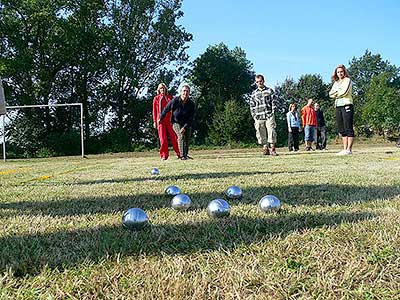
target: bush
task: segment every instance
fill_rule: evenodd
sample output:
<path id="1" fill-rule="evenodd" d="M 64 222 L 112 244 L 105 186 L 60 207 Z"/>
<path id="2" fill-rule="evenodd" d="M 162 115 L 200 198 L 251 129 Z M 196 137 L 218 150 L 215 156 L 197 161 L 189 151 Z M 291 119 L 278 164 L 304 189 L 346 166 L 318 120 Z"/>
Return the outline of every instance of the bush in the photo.
<path id="1" fill-rule="evenodd" d="M 217 110 L 214 114 L 213 119 L 207 139 L 207 142 L 212 145 L 234 145 L 248 141 L 250 140 L 251 124 L 249 121 L 250 117 L 248 106 L 234 100 L 226 101 L 222 110 Z"/>

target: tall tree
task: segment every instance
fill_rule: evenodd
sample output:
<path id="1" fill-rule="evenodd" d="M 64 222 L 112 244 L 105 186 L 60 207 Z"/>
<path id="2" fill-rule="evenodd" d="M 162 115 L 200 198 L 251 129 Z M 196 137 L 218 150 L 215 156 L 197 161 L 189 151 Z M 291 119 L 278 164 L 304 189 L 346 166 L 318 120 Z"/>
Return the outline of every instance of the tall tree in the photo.
<path id="1" fill-rule="evenodd" d="M 204 143 L 207 137 L 209 128 L 213 121 L 213 116 L 216 111 L 223 110 L 226 102 L 230 100 L 234 100 L 238 103 L 244 103 L 248 98 L 252 90 L 252 85 L 254 81 L 254 75 L 251 62 L 247 59 L 244 51 L 239 48 L 235 48 L 231 51 L 225 44 L 221 43 L 220 44 L 208 47 L 205 52 L 195 59 L 190 75 L 191 82 L 194 84 L 198 92 L 197 103 L 197 109 L 195 121 L 195 136 L 197 143 Z M 249 126 L 246 124 L 237 124 L 237 126 Z M 243 127 L 244 132 L 249 130 Z"/>
<path id="2" fill-rule="evenodd" d="M 362 115 L 365 120 L 372 131 L 376 133 L 385 135 L 386 138 L 391 134 L 398 133 L 400 122 L 400 108 L 399 104 L 400 100 L 400 77 L 393 78 L 393 74 L 386 72 L 373 77 L 366 94 L 366 102 L 363 108 Z"/>
<path id="3" fill-rule="evenodd" d="M 276 90 L 279 96 L 280 102 L 279 100 L 276 114 L 277 130 L 277 134 L 280 139 L 278 140 L 279 144 L 286 143 L 287 131 L 286 115 L 290 103 L 294 103 L 297 105 L 299 114 L 301 109 L 306 103 L 308 98 L 311 98 L 320 103 L 321 108 L 324 112 L 324 113 L 328 128 L 334 128 L 333 124 L 334 116 L 333 118 L 334 108 L 331 100 L 329 100 L 327 92 L 327 85 L 322 80 L 321 76 L 318 74 L 306 74 L 301 76 L 297 82 L 291 78 L 287 78 L 282 84 L 276 87 Z"/>
<path id="4" fill-rule="evenodd" d="M 353 57 L 350 62 L 349 70 L 350 76 L 353 82 L 354 97 L 355 115 L 354 119 L 356 128 L 360 134 L 368 130 L 368 120 L 364 119 L 362 112 L 367 100 L 365 96 L 374 77 L 386 72 L 395 76 L 399 73 L 399 69 L 388 61 L 383 60 L 380 54 L 373 54 L 369 51 L 367 49 L 362 56 L 358 58 Z"/>
<path id="5" fill-rule="evenodd" d="M 58 1 L 49 1 L 7 0 L 2 2 L 0 13 L 0 59 L 7 92 L 9 104 L 19 105 L 36 104 L 48 104 L 53 100 L 53 96 L 57 88 L 56 79 L 58 75 L 68 63 L 68 59 L 65 57 L 64 46 L 67 42 L 63 33 L 62 26 L 63 20 L 59 17 L 62 10 L 62 3 Z M 24 124 L 38 134 L 32 135 L 28 133 L 22 136 L 15 137 L 14 140 L 20 142 L 25 140 L 29 146 L 25 147 L 24 151 L 31 152 L 37 150 L 45 136 L 53 131 L 54 125 L 51 120 L 50 110 L 26 110 L 18 116 L 18 125 Z"/>
<path id="6" fill-rule="evenodd" d="M 139 128 L 138 119 L 144 117 L 135 110 L 145 87 L 159 78 L 160 72 L 165 72 L 165 66 L 173 67 L 181 65 L 187 61 L 188 57 L 185 51 L 188 43 L 193 38 L 186 30 L 176 22 L 184 15 L 181 10 L 182 0 L 122 0 L 120 1 L 110 1 L 110 13 L 108 19 L 111 39 L 107 50 L 107 73 L 104 97 L 114 115 L 111 121 L 114 127 L 125 128 L 134 125 Z"/>
<path id="7" fill-rule="evenodd" d="M 99 126 L 107 128 L 100 120 L 108 115 L 109 127 L 123 128 L 130 133 L 131 140 L 147 126 L 146 117 L 151 109 L 147 101 L 141 102 L 146 87 L 160 77 L 159 73 L 175 67 L 178 72 L 181 66 L 188 58 L 185 51 L 192 36 L 176 23 L 182 17 L 181 0 L 123 0 L 119 1 L 105 0 L 4 0 L 0 4 L 0 74 L 5 80 L 8 103 L 17 105 L 80 102 L 84 104 L 85 130 L 87 136 Z M 47 135 L 53 131 L 61 132 L 69 127 L 72 121 L 65 118 L 65 114 L 52 113 L 48 110 L 32 112 L 30 117 L 32 126 L 41 126 L 46 129 L 36 131 Z M 36 135 L 34 140 L 41 140 Z"/>

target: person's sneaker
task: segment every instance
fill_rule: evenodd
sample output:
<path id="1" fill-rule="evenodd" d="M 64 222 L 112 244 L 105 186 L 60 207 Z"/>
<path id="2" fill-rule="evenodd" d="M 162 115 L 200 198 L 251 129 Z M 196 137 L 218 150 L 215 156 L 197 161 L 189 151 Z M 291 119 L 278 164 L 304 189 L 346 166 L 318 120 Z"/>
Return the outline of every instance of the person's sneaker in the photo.
<path id="1" fill-rule="evenodd" d="M 270 155 L 273 156 L 278 156 L 278 155 L 275 150 L 271 150 Z"/>
<path id="2" fill-rule="evenodd" d="M 169 158 L 167 157 L 162 157 L 161 160 L 167 160 Z"/>
<path id="3" fill-rule="evenodd" d="M 396 146 L 398 148 L 400 148 L 400 143 L 397 143 Z"/>
<path id="4" fill-rule="evenodd" d="M 306 146 L 305 151 L 311 151 L 311 147 L 307 147 Z"/>
<path id="5" fill-rule="evenodd" d="M 347 150 L 342 150 L 338 152 L 337 151 L 336 155 L 345 155 L 346 151 Z"/>
<path id="6" fill-rule="evenodd" d="M 352 151 L 350 150 L 343 150 L 339 152 L 335 155 L 341 155 L 339 156 L 346 155 L 352 155 Z"/>
<path id="7" fill-rule="evenodd" d="M 185 157 L 181 157 L 181 160 L 187 160 L 189 158 Z"/>
<path id="8" fill-rule="evenodd" d="M 263 149 L 261 150 L 263 150 L 263 154 L 266 155 L 270 155 L 270 152 L 268 147 L 264 146 L 263 145 Z"/>

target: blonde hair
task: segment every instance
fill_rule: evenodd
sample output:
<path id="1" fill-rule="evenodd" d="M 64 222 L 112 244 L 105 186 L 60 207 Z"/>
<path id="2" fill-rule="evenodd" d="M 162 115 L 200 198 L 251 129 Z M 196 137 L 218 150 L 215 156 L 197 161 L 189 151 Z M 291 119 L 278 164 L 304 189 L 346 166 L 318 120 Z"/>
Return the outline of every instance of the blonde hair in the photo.
<path id="1" fill-rule="evenodd" d="M 332 78 L 331 76 L 332 81 L 338 81 L 339 79 L 339 77 L 337 75 L 337 70 L 338 68 L 342 68 L 344 72 L 345 76 L 349 78 L 350 77 L 346 68 L 343 64 L 339 64 L 335 69 L 332 75 Z"/>
<path id="2" fill-rule="evenodd" d="M 161 94 L 160 93 L 161 88 L 165 88 L 165 92 L 167 92 L 168 88 L 167 90 L 167 87 L 165 83 L 160 83 L 157 88 L 157 94 Z"/>
<path id="3" fill-rule="evenodd" d="M 294 107 L 296 111 L 297 109 L 297 105 L 294 103 L 290 103 L 289 106 L 289 112 L 293 106 Z"/>

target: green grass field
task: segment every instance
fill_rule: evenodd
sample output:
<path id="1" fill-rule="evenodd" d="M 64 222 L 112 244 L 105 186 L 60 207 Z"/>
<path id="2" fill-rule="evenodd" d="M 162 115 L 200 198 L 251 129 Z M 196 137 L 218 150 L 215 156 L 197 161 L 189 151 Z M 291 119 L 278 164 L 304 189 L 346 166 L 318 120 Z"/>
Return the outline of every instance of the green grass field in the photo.
<path id="1" fill-rule="evenodd" d="M 173 158 L 162 163 L 156 152 L 95 156 L 83 160 L 77 157 L 9 161 L 0 165 L 0 299 L 400 299 L 400 151 L 391 145 L 365 147 L 356 144 L 353 156 L 335 157 L 338 146 L 329 151 L 290 153 L 281 148 L 279 157 L 263 157 L 258 149 L 192 151 L 193 160 L 179 161 Z M 229 200 L 232 210 L 230 218 L 210 219 L 206 212 L 207 202 L 224 196 L 225 189 L 231 185 L 239 185 L 245 194 L 242 200 Z M 137 233 L 121 228 L 121 216 L 129 207 L 140 207 L 147 211 L 151 225 Z M 193 199 L 193 208 L 185 213 L 170 209 L 170 199 L 164 195 L 165 186 L 176 184 Z M 263 213 L 257 208 L 258 199 L 267 194 L 275 194 L 283 202 L 280 213 Z M 149 175 L 153 167 L 159 167 L 160 176 Z"/>

